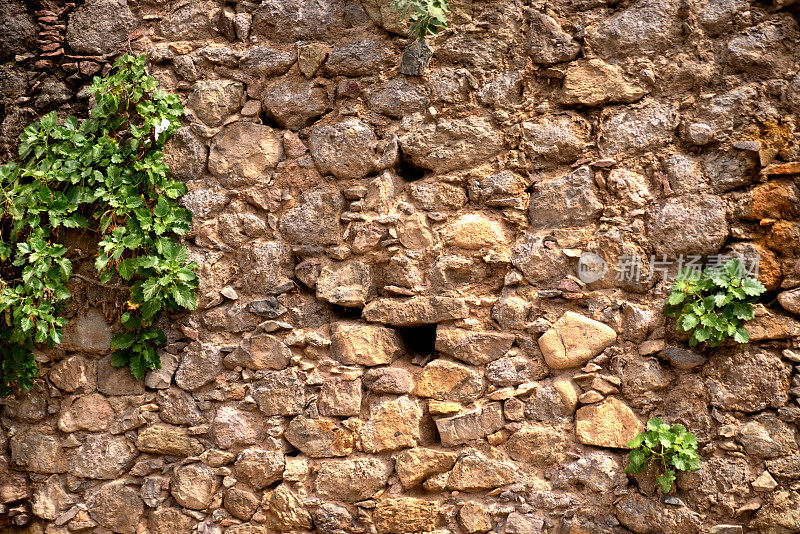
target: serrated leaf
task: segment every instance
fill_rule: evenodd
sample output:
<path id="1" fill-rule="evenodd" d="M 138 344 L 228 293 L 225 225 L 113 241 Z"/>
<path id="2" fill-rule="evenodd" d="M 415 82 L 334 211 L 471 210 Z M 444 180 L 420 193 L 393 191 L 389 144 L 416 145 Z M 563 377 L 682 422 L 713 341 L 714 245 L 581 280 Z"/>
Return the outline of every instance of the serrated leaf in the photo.
<path id="1" fill-rule="evenodd" d="M 675 470 L 668 469 L 662 474 L 657 477 L 657 482 L 662 493 L 666 494 L 670 491 L 675 480 Z"/>

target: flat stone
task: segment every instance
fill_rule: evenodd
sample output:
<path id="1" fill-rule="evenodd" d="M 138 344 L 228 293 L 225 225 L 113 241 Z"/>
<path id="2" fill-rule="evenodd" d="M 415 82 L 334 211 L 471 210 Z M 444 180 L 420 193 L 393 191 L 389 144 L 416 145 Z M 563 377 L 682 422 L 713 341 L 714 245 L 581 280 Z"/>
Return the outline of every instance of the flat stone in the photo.
<path id="1" fill-rule="evenodd" d="M 322 187 L 304 191 L 297 203 L 284 214 L 280 222 L 280 231 L 288 242 L 306 245 L 321 246 L 336 245 L 341 241 L 341 229 L 339 219 L 343 206 L 344 200 L 340 193 L 331 187 Z"/>
<path id="2" fill-rule="evenodd" d="M 371 457 L 338 460 L 324 460 L 319 463 L 315 483 L 315 489 L 320 498 L 346 502 L 356 502 L 373 497 L 380 490 L 386 486 L 392 468 L 386 461 Z"/>
<path id="3" fill-rule="evenodd" d="M 366 452 L 375 453 L 384 451 L 416 446 L 421 438 L 421 423 L 424 414 L 419 401 L 406 396 L 394 398 L 379 399 L 370 406 L 369 419 L 364 422 L 359 434 L 363 448 Z"/>
<path id="4" fill-rule="evenodd" d="M 503 428 L 504 424 L 501 403 L 490 403 L 484 406 L 478 407 L 463 413 L 448 417 L 444 417 L 434 420 L 441 438 L 442 445 L 450 447 L 476 439 L 482 438 Z"/>
<path id="5" fill-rule="evenodd" d="M 469 312 L 465 301 L 456 298 L 433 296 L 429 297 L 414 297 L 406 299 L 379 298 L 371 302 L 364 308 L 362 316 L 365 320 L 399 326 L 416 326 L 466 318 Z"/>
<path id="6" fill-rule="evenodd" d="M 291 52 L 283 52 L 267 46 L 262 45 L 248 47 L 246 51 L 239 62 L 239 70 L 254 78 L 263 78 L 285 74 L 295 61 L 295 54 Z"/>
<path id="7" fill-rule="evenodd" d="M 794 480 L 800 477 L 800 454 L 794 453 L 787 456 L 766 460 L 765 462 L 767 469 L 771 474 L 780 478 L 785 478 Z"/>
<path id="8" fill-rule="evenodd" d="M 396 456 L 395 469 L 404 488 L 408 489 L 421 483 L 430 476 L 446 472 L 452 468 L 458 458 L 458 454 L 421 447 L 417 447 L 405 450 Z"/>
<path id="9" fill-rule="evenodd" d="M 193 510 L 201 510 L 207 507 L 213 498 L 217 488 L 217 481 L 213 471 L 202 463 L 194 463 L 178 467 L 175 471 L 170 486 L 170 492 L 178 504 Z"/>
<path id="10" fill-rule="evenodd" d="M 240 188 L 254 185 L 265 180 L 267 173 L 275 168 L 283 154 L 280 135 L 269 126 L 248 122 L 235 122 L 228 125 L 212 139 L 207 166 L 225 188 Z"/>
<path id="11" fill-rule="evenodd" d="M 293 419 L 286 428 L 284 435 L 287 441 L 305 454 L 313 458 L 346 456 L 353 452 L 355 441 L 352 432 L 344 428 L 332 419 L 311 419 L 301 415 Z"/>
<path id="12" fill-rule="evenodd" d="M 306 78 L 310 78 L 314 76 L 327 57 L 330 50 L 330 47 L 322 43 L 306 43 L 298 46 L 298 66 L 300 71 Z"/>
<path id="13" fill-rule="evenodd" d="M 266 436 L 266 428 L 264 417 L 259 413 L 240 410 L 232 406 L 220 406 L 217 410 L 211 428 L 211 433 L 217 445 L 224 450 L 239 445 L 251 445 L 261 442 Z"/>
<path id="14" fill-rule="evenodd" d="M 137 491 L 132 487 L 125 485 L 124 481 L 113 481 L 105 484 L 96 489 L 88 490 L 86 498 L 86 506 L 90 516 L 101 526 L 118 534 L 136 534 L 136 526 L 144 512 L 144 506 Z"/>
<path id="15" fill-rule="evenodd" d="M 433 49 L 423 40 L 416 39 L 404 49 L 399 70 L 400 73 L 409 76 L 422 76 L 428 66 L 433 54 Z"/>
<path id="16" fill-rule="evenodd" d="M 53 475 L 48 478 L 44 483 L 38 485 L 31 499 L 31 511 L 38 517 L 51 521 L 57 519 L 62 511 L 73 502 L 71 497 L 66 491 L 63 482 L 59 476 Z"/>
<path id="17" fill-rule="evenodd" d="M 418 378 L 414 392 L 417 396 L 436 399 L 443 401 L 455 401 L 467 404 L 480 398 L 485 388 L 483 374 L 474 369 L 459 363 L 441 359 L 436 359 L 427 364 Z"/>
<path id="18" fill-rule="evenodd" d="M 340 306 L 351 307 L 363 307 L 366 303 L 375 293 L 373 269 L 369 264 L 358 262 L 347 262 L 323 266 L 316 284 L 316 292 L 318 298 Z"/>
<path id="19" fill-rule="evenodd" d="M 374 511 L 375 525 L 379 533 L 394 534 L 401 534 L 434 530 L 437 523 L 437 518 L 440 502 L 407 497 L 390 497 L 378 500 Z"/>
<path id="20" fill-rule="evenodd" d="M 556 247 L 552 247 L 552 242 L 547 240 L 545 232 L 525 232 L 519 236 L 510 251 L 510 258 L 513 265 L 522 272 L 526 280 L 535 285 L 541 285 L 553 283 L 563 277 L 570 264 L 568 258 Z M 501 302 L 509 305 L 507 310 L 512 312 L 510 323 L 518 325 L 513 327 L 521 329 L 525 327 L 529 305 L 523 298 L 511 296 Z M 553 223 L 560 227 L 561 223 Z"/>
<path id="21" fill-rule="evenodd" d="M 224 495 L 223 504 L 224 508 L 233 516 L 244 521 L 249 521 L 259 506 L 260 500 L 253 492 L 243 488 L 234 487 L 227 490 Z"/>
<path id="22" fill-rule="evenodd" d="M 379 326 L 353 322 L 339 322 L 331 324 L 331 349 L 333 357 L 341 363 L 347 365 L 359 364 L 369 366 L 389 364 L 402 354 L 402 346 L 400 338 L 396 330 Z"/>
<path id="23" fill-rule="evenodd" d="M 277 295 L 285 292 L 294 285 L 291 281 L 295 264 L 290 245 L 283 241 L 259 241 L 242 247 L 238 252 L 242 287 L 256 296 L 268 295 Z M 329 229 L 325 224 L 328 220 L 324 218 L 324 214 L 320 214 L 316 220 L 320 223 L 320 233 Z M 329 227 L 338 237 L 338 214 L 336 224 Z M 243 308 L 249 313 L 253 313 L 254 306 L 249 303 Z"/>
<path id="24" fill-rule="evenodd" d="M 793 313 L 800 315 L 800 289 L 789 290 L 781 292 L 778 296 L 778 301 L 784 309 Z"/>
<path id="25" fill-rule="evenodd" d="M 92 432 L 106 431 L 116 414 L 108 402 L 102 395 L 96 393 L 72 399 L 62 404 L 62 411 L 58 421 L 58 428 L 64 432 L 74 432 L 78 430 L 86 430 Z"/>
<path id="26" fill-rule="evenodd" d="M 217 346 L 206 343 L 193 342 L 184 349 L 181 360 L 174 377 L 177 386 L 187 391 L 193 391 L 215 380 L 223 371 L 222 354 Z"/>
<path id="27" fill-rule="evenodd" d="M 77 54 L 100 55 L 121 51 L 128 43 L 128 35 L 136 28 L 136 20 L 129 8 L 126 0 L 87 0 L 87 2 L 79 7 L 69 15 L 66 35 L 66 39 L 71 49 Z"/>
<path id="28" fill-rule="evenodd" d="M 362 377 L 362 382 L 365 387 L 375 393 L 385 393 L 403 395 L 411 392 L 414 386 L 414 382 L 411 373 L 405 369 L 393 367 L 377 367 L 379 368 L 369 369 Z"/>
<path id="29" fill-rule="evenodd" d="M 709 397 L 710 404 L 723 410 L 749 412 L 755 412 L 770 408 L 780 408 L 788 402 L 789 380 L 792 368 L 784 363 L 778 355 L 747 346 L 742 348 L 736 347 L 715 352 L 701 371 Z"/>
<path id="30" fill-rule="evenodd" d="M 184 514 L 179 510 L 175 508 L 160 508 L 151 512 L 148 519 L 148 526 L 150 534 L 170 534 L 190 532 L 196 521 Z"/>
<path id="31" fill-rule="evenodd" d="M 325 381 L 320 390 L 318 401 L 318 406 L 320 415 L 338 417 L 345 417 L 358 416 L 361 410 L 362 394 L 362 387 L 360 379 L 352 380 L 346 380 L 334 378 Z"/>
<path id="32" fill-rule="evenodd" d="M 270 451 L 256 447 L 243 450 L 236 459 L 234 469 L 235 477 L 257 491 L 262 489 L 283 478 L 285 466 L 285 459 L 282 451 Z"/>
<path id="33" fill-rule="evenodd" d="M 524 514 L 517 512 L 513 512 L 506 518 L 505 530 L 505 534 L 540 534 L 543 532 L 544 522 L 541 518 L 537 517 L 533 514 Z"/>
<path id="34" fill-rule="evenodd" d="M 375 153 L 377 142 L 377 138 L 371 127 L 356 119 L 351 118 L 337 123 L 315 127 L 309 139 L 311 154 L 320 172 L 324 175 L 333 175 L 340 179 L 361 178 L 375 170 L 377 159 Z"/>
<path id="35" fill-rule="evenodd" d="M 415 165 L 439 173 L 470 167 L 489 160 L 503 149 L 503 138 L 501 132 L 487 120 L 481 117 L 470 116 L 462 119 L 443 119 L 434 123 L 422 122 L 410 124 L 398 134 L 400 146 L 403 152 Z"/>
<path id="36" fill-rule="evenodd" d="M 296 131 L 308 126 L 320 117 L 332 109 L 325 89 L 313 81 L 301 79 L 297 80 L 280 78 L 265 88 L 262 97 L 262 106 L 265 113 L 281 127 Z"/>
<path id="37" fill-rule="evenodd" d="M 450 473 L 447 484 L 448 488 L 459 491 L 474 492 L 490 489 L 514 483 L 519 479 L 519 474 L 514 464 L 510 462 L 489 457 L 483 453 L 473 449 L 469 449 L 459 457 Z"/>
<path id="38" fill-rule="evenodd" d="M 586 33 L 585 45 L 603 58 L 633 57 L 664 52 L 674 46 L 681 33 L 681 20 L 677 14 L 680 3 L 676 0 L 645 0 L 617 12 L 611 17 L 590 26 Z"/>
<path id="39" fill-rule="evenodd" d="M 56 363 L 51 367 L 48 375 L 50 382 L 62 391 L 70 393 L 83 389 L 85 391 L 90 391 L 96 388 L 97 378 L 97 365 L 95 360 L 88 359 L 82 355 L 75 354 L 64 359 Z"/>
<path id="40" fill-rule="evenodd" d="M 572 163 L 584 154 L 589 143 L 590 125 L 585 119 L 577 115 L 562 115 L 558 116 L 540 118 L 522 123 L 522 136 L 520 146 L 531 159 L 535 160 L 537 167 L 549 167 L 561 163 Z"/>
<path id="41" fill-rule="evenodd" d="M 10 441 L 11 463 L 15 468 L 36 473 L 62 473 L 67 471 L 67 465 L 63 450 L 57 437 L 34 431 L 24 433 L 13 436 Z"/>
<path id="42" fill-rule="evenodd" d="M 226 367 L 231 368 L 239 366 L 254 370 L 271 369 L 276 370 L 285 369 L 289 365 L 292 355 L 291 351 L 285 343 L 275 336 L 268 334 L 258 334 L 245 338 L 240 346 L 224 357 L 223 361 Z"/>
<path id="43" fill-rule="evenodd" d="M 252 24 L 252 34 L 273 41 L 292 43 L 299 41 L 318 40 L 326 37 L 333 38 L 341 35 L 345 28 L 345 22 L 346 18 L 343 12 L 341 3 L 328 0 L 322 0 L 316 3 L 313 9 L 309 9 L 308 4 L 301 0 L 264 0 L 255 8 Z"/>
<path id="44" fill-rule="evenodd" d="M 489 531 L 492 527 L 492 523 L 485 507 L 482 503 L 472 501 L 468 501 L 461 506 L 458 513 L 458 522 L 467 534 L 472 534 Z"/>
<path id="45" fill-rule="evenodd" d="M 190 436 L 186 428 L 171 425 L 159 424 L 142 428 L 139 432 L 136 441 L 136 447 L 142 452 L 157 454 L 167 454 L 177 456 L 193 456 L 201 453 L 204 449 L 198 440 Z"/>
<path id="46" fill-rule="evenodd" d="M 187 106 L 199 119 L 212 128 L 220 126 L 232 115 L 239 112 L 244 103 L 244 87 L 242 83 L 229 80 L 202 80 L 195 83 L 192 87 L 187 100 Z"/>
<path id="47" fill-rule="evenodd" d="M 567 69 L 562 88 L 561 102 L 567 105 L 574 105 L 592 107 L 602 106 L 611 103 L 633 103 L 642 98 L 646 93 L 641 87 L 626 80 L 620 68 L 595 58 L 571 63 Z"/>
<path id="48" fill-rule="evenodd" d="M 83 444 L 77 448 L 71 462 L 69 471 L 72 475 L 83 478 L 108 480 L 120 477 L 132 467 L 138 452 L 133 443 L 123 436 L 112 436 L 105 434 L 94 434 L 87 436 Z"/>
<path id="49" fill-rule="evenodd" d="M 523 427 L 512 434 L 506 443 L 506 451 L 513 460 L 533 465 L 552 465 L 560 458 L 569 446 L 569 439 L 562 428 L 543 424 L 527 423 Z"/>
<path id="50" fill-rule="evenodd" d="M 604 205 L 597 196 L 591 169 L 585 166 L 577 169 L 560 178 L 535 183 L 529 210 L 529 217 L 534 226 L 547 228 L 580 225 L 589 223 L 598 217 L 602 211 Z"/>
<path id="51" fill-rule="evenodd" d="M 12 469 L 9 465 L 7 458 L 4 456 L 0 458 L 0 504 L 10 503 L 11 502 L 28 498 L 30 495 L 30 490 L 28 486 L 28 480 L 25 474 L 19 472 Z"/>
<path id="52" fill-rule="evenodd" d="M 386 68 L 391 60 L 391 53 L 382 41 L 371 39 L 360 39 L 349 43 L 333 47 L 328 57 L 324 70 L 330 76 L 346 76 L 353 77 L 371 75 Z"/>
<path id="53" fill-rule="evenodd" d="M 619 111 L 606 111 L 601 121 L 600 136 L 598 143 L 601 155 L 605 157 L 623 154 L 629 155 L 646 151 L 653 148 L 663 146 L 673 140 L 675 130 L 678 124 L 677 108 L 673 105 L 647 99 L 635 107 L 629 107 Z"/>
<path id="54" fill-rule="evenodd" d="M 653 241 L 657 255 L 665 254 L 670 258 L 676 258 L 682 254 L 708 255 L 719 251 L 729 234 L 729 227 L 727 222 L 725 204 L 721 198 L 713 195 L 693 195 L 684 197 L 674 197 L 667 200 L 656 215 L 652 230 Z"/>
<path id="55" fill-rule="evenodd" d="M 673 347 L 669 347 L 662 350 L 658 353 L 659 357 L 669 362 L 674 367 L 681 370 L 691 370 L 701 366 L 706 363 L 707 358 L 704 356 L 685 349 Z"/>
<path id="56" fill-rule="evenodd" d="M 639 433 L 646 429 L 629 407 L 623 402 L 613 397 L 607 399 L 601 403 L 584 406 L 577 410 L 575 418 L 577 440 L 584 444 L 603 447 L 622 448 Z"/>
<path id="57" fill-rule="evenodd" d="M 616 341 L 616 332 L 610 327 L 576 313 L 568 311 L 549 329 L 539 338 L 538 343 L 547 364 L 554 369 L 564 369 L 580 366 L 601 352 Z"/>
<path id="58" fill-rule="evenodd" d="M 112 334 L 110 328 L 102 314 L 97 309 L 89 309 L 84 313 L 77 316 L 64 327 L 62 342 L 60 346 L 63 350 L 95 354 L 102 354 L 109 351 Z"/>
<path id="59" fill-rule="evenodd" d="M 269 526 L 275 531 L 288 531 L 307 530 L 312 528 L 312 519 L 310 513 L 306 510 L 298 497 L 287 484 L 281 484 L 272 494 L 269 503 Z"/>
<path id="60" fill-rule="evenodd" d="M 507 248 L 509 241 L 508 233 L 500 222 L 479 213 L 467 213 L 457 217 L 440 229 L 440 233 L 444 242 L 448 245 L 466 250 L 479 250 L 485 248 L 491 248 L 501 250 Z"/>
<path id="61" fill-rule="evenodd" d="M 252 389 L 252 395 L 256 401 L 262 413 L 268 416 L 279 415 L 300 415 L 305 405 L 305 393 L 303 381 L 294 367 L 283 371 L 274 371 L 266 373 L 264 378 L 254 383 Z"/>

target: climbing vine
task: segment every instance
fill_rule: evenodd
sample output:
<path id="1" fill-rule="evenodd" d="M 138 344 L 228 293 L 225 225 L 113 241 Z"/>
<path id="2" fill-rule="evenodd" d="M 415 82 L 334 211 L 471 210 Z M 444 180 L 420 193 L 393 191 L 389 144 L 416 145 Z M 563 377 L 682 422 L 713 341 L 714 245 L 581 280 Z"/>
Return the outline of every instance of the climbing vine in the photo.
<path id="1" fill-rule="evenodd" d="M 438 35 L 440 31 L 447 29 L 447 15 L 450 11 L 448 0 L 392 0 L 392 4 L 395 9 L 401 12 L 401 16 L 404 20 L 407 16 L 410 24 L 409 29 L 409 35 L 423 41 L 428 35 L 434 36 Z"/>
<path id="2" fill-rule="evenodd" d="M 191 228 L 191 213 L 177 203 L 187 191 L 185 184 L 173 180 L 163 159 L 163 146 L 179 126 L 183 110 L 178 96 L 157 89 L 158 82 L 146 72 L 145 57 L 125 55 L 118 59 L 107 76 L 95 78 L 91 87 L 95 104 L 86 120 L 70 116 L 60 121 L 54 111 L 26 128 L 20 137 L 19 160 L 0 167 L 0 391 L 0 396 L 10 393 L 14 387 L 30 390 L 38 373 L 33 351 L 37 342 L 52 346 L 61 342 L 67 305 L 72 297 L 68 288 L 75 262 L 81 259 L 78 247 L 68 245 L 83 233 L 98 243 L 92 254 L 97 278 L 80 277 L 101 286 L 113 281 L 126 292 L 127 300 L 120 316 L 121 330 L 112 337 L 112 366 L 129 365 L 132 375 L 141 379 L 147 370 L 161 367 L 156 348 L 165 342 L 165 334 L 155 326 L 161 315 L 195 308 L 198 280 L 186 248 L 177 240 Z"/>

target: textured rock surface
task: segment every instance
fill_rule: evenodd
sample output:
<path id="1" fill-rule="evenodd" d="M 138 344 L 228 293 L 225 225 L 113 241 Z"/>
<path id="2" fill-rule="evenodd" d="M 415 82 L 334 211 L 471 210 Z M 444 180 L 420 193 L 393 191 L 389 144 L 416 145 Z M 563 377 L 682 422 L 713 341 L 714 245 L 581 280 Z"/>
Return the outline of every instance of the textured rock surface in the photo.
<path id="1" fill-rule="evenodd" d="M 124 50 L 148 55 L 147 69 L 188 111 L 163 153 L 172 176 L 188 185 L 182 203 L 194 216 L 185 240 L 200 277 L 197 311 L 165 318 L 160 368 L 135 381 L 126 367 L 112 367 L 110 344 L 126 292 L 94 283 L 91 235 L 68 231 L 72 299 L 61 345 L 34 350 L 40 374 L 32 390 L 0 399 L 0 530 L 53 534 L 76 532 L 238 534 L 313 532 L 324 534 L 530 534 L 754 532 L 772 534 L 799 532 L 800 264 L 800 90 L 797 1 L 695 0 L 562 0 L 523 4 L 450 0 L 449 30 L 423 44 L 405 39 L 408 23 L 388 0 L 128 1 L 36 2 L 0 0 L 0 162 L 14 161 L 24 127 L 46 112 L 84 116 L 90 103 L 89 86 Z M 747 327 L 750 344 L 691 348 L 662 310 L 679 262 L 713 263 L 729 252 L 759 263 L 758 277 L 768 289 Z M 661 503 L 652 473 L 628 477 L 624 445 L 652 415 L 684 424 L 699 438 L 703 469 L 679 475 L 673 495 Z"/>

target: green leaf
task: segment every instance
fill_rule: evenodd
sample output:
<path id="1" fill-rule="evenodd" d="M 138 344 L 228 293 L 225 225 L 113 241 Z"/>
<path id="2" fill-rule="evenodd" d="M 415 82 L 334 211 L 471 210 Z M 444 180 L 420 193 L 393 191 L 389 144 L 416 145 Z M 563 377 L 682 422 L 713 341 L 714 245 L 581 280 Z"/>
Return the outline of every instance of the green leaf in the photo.
<path id="1" fill-rule="evenodd" d="M 662 474 L 657 477 L 657 482 L 662 493 L 666 494 L 670 491 L 675 480 L 675 470 L 668 469 Z"/>
<path id="2" fill-rule="evenodd" d="M 680 328 L 684 331 L 690 331 L 696 327 L 700 322 L 700 318 L 696 315 L 692 314 L 688 314 L 683 317 L 679 324 Z"/>
<path id="3" fill-rule="evenodd" d="M 738 328 L 735 333 L 733 337 L 736 342 L 744 344 L 749 342 L 749 333 L 746 329 L 742 328 Z"/>
<path id="4" fill-rule="evenodd" d="M 625 469 L 625 472 L 629 474 L 639 474 L 644 470 L 646 466 L 647 456 L 643 451 L 637 449 L 633 449 L 629 454 L 629 460 L 628 464 Z"/>

